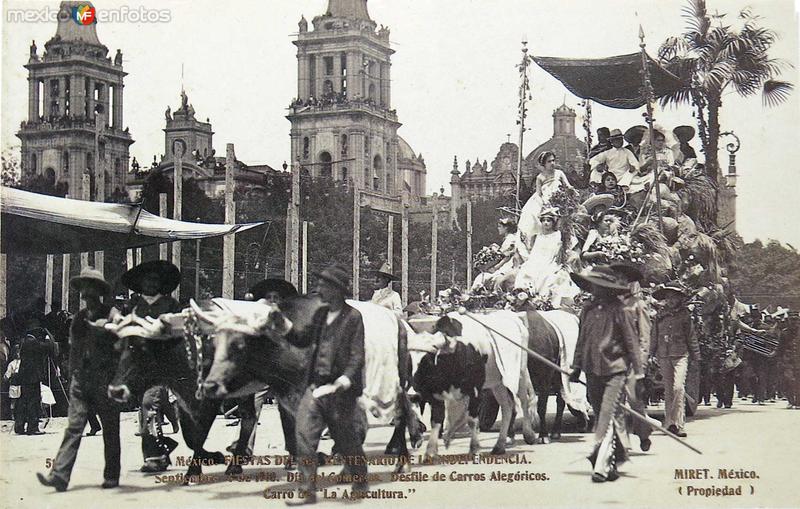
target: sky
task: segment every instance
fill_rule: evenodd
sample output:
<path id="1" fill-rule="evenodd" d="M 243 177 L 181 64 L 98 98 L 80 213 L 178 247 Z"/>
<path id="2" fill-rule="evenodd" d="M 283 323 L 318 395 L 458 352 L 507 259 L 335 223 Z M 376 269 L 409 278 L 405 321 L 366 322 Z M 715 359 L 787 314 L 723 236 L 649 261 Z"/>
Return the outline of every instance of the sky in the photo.
<path id="1" fill-rule="evenodd" d="M 368 5 L 372 19 L 391 28 L 392 59 L 392 100 L 403 126 L 398 131 L 427 162 L 429 192 L 450 191 L 448 184 L 454 156 L 458 157 L 461 170 L 466 159 L 491 161 L 508 134 L 517 140 L 516 112 L 519 77 L 515 67 L 521 58 L 521 40 L 526 39 L 531 53 L 539 56 L 601 57 L 638 51 L 638 25 L 642 25 L 651 56 L 666 37 L 679 34 L 686 24 L 680 13 L 686 2 L 674 0 L 369 0 Z M 138 1 L 96 1 L 97 11 L 128 8 L 127 18 L 97 24 L 97 33 L 112 55 L 121 48 L 125 72 L 124 121 L 136 141 L 130 152 L 144 165 L 163 152 L 164 109 L 179 106 L 179 91 L 183 85 L 200 119 L 211 118 L 217 154 L 222 154 L 226 143 L 234 143 L 238 159 L 250 164 L 265 163 L 277 168 L 289 157 L 289 121 L 284 118 L 297 89 L 296 52 L 292 42 L 302 13 L 309 21 L 326 10 L 327 0 L 244 0 L 224 2 L 202 0 Z M 738 154 L 738 230 L 746 241 L 776 239 L 800 247 L 800 187 L 797 182 L 800 148 L 797 121 L 800 116 L 799 91 L 778 108 L 763 107 L 759 95 L 743 99 L 730 92 L 723 97 L 722 129 L 736 132 L 743 144 Z M 8 9 L 58 9 L 57 1 L 3 1 L 2 98 L 0 102 L 0 147 L 19 152 L 19 141 L 14 134 L 27 113 L 27 62 L 31 40 L 36 40 L 41 55 L 45 43 L 55 32 L 56 22 L 10 22 Z M 738 11 L 749 4 L 781 37 L 771 53 L 793 65 L 782 77 L 798 84 L 798 15 L 793 0 L 708 0 L 709 11 L 728 13 L 724 20 L 735 24 Z M 534 65 L 531 71 L 532 98 L 524 144 L 526 154 L 552 135 L 552 111 L 564 102 L 581 114 L 580 101 L 549 75 Z M 641 110 L 614 110 L 595 104 L 592 125 L 623 129 L 642 122 Z M 682 124 L 696 125 L 688 106 L 656 112 L 656 123 L 669 129 Z M 156 22 L 136 22 L 131 11 L 160 19 Z"/>

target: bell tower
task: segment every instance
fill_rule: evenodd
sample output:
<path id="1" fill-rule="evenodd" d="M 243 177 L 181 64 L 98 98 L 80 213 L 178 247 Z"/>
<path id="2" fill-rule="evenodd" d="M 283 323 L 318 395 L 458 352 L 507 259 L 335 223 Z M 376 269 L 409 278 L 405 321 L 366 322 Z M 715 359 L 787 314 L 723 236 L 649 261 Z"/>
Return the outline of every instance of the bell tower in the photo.
<path id="1" fill-rule="evenodd" d="M 391 105 L 391 55 L 395 52 L 390 48 L 388 28 L 376 24 L 369 15 L 366 0 L 329 0 L 326 12 L 312 19 L 311 29 L 305 17 L 300 18 L 298 37 L 293 43 L 297 47 L 298 77 L 297 95 L 290 107 L 292 161 L 314 176 L 354 182 L 360 188 L 397 197 L 404 188 L 402 176 L 398 171 L 398 141 L 397 130 L 401 125 Z"/>
<path id="2" fill-rule="evenodd" d="M 23 176 L 43 175 L 59 183 L 67 183 L 70 197 L 79 198 L 83 196 L 82 185 L 84 172 L 90 174 L 91 200 L 103 201 L 113 193 L 125 191 L 130 145 L 134 142 L 123 122 L 123 82 L 125 75 L 121 50 L 117 50 L 113 60 L 108 55 L 108 49 L 97 37 L 95 19 L 84 25 L 69 16 L 59 15 L 56 34 L 44 44 L 44 53 L 39 55 L 35 40 L 30 47 L 30 56 L 27 64 L 29 88 L 27 120 L 22 122 L 17 135 L 21 139 Z M 73 13 L 73 9 L 91 7 L 89 2 L 61 1 L 59 13 Z"/>

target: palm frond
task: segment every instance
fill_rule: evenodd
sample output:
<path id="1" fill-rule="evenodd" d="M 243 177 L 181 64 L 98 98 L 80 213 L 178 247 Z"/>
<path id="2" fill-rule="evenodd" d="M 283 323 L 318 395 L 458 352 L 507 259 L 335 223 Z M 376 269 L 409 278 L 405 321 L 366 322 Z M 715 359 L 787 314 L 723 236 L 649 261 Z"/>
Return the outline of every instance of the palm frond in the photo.
<path id="1" fill-rule="evenodd" d="M 776 106 L 786 101 L 794 87 L 792 83 L 786 81 L 772 80 L 768 80 L 763 83 L 762 100 L 764 105 L 772 107 Z"/>
<path id="2" fill-rule="evenodd" d="M 681 197 L 685 197 L 687 204 L 686 210 L 684 212 L 699 225 L 709 225 L 714 223 L 714 217 L 716 213 L 716 187 L 711 179 L 702 171 L 696 170 L 692 170 L 686 174 L 683 178 L 685 185 L 678 193 Z"/>
<path id="3" fill-rule="evenodd" d="M 631 231 L 631 237 L 642 243 L 645 252 L 650 253 L 656 253 L 668 258 L 670 255 L 669 244 L 666 238 L 661 232 L 658 226 L 652 223 L 639 223 Z"/>

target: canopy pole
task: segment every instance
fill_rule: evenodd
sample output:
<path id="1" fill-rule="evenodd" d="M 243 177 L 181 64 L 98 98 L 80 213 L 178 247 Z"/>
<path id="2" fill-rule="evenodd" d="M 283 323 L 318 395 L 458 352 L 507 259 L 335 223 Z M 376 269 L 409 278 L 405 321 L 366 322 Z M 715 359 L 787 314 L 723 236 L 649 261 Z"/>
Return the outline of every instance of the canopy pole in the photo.
<path id="1" fill-rule="evenodd" d="M 515 196 L 517 212 L 521 210 L 520 193 L 522 174 L 523 152 L 523 146 L 525 127 L 525 120 L 527 116 L 527 101 L 529 97 L 530 89 L 528 74 L 528 68 L 531 59 L 528 54 L 527 41 L 523 39 L 522 44 L 522 49 L 523 57 L 521 62 L 518 66 L 521 80 L 519 91 L 519 116 L 517 122 L 519 126 L 518 154 L 517 161 L 516 190 Z"/>
<path id="2" fill-rule="evenodd" d="M 659 225 L 659 229 L 663 233 L 663 227 L 659 175 L 659 169 L 654 146 L 654 126 L 653 107 L 654 93 L 650 77 L 646 51 L 645 37 L 641 24 L 639 30 L 640 45 L 642 58 L 642 71 L 644 95 L 647 110 L 645 118 L 649 128 L 649 132 L 651 164 L 653 164 L 654 182 L 656 198 L 657 214 Z"/>

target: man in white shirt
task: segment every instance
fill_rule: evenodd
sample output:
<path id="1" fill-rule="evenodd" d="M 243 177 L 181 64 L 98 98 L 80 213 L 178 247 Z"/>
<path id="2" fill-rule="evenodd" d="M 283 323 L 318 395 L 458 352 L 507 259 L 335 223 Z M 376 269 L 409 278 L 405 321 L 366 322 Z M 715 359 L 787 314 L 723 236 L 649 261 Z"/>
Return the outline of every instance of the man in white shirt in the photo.
<path id="1" fill-rule="evenodd" d="M 370 302 L 386 308 L 392 311 L 399 317 L 402 313 L 402 303 L 400 295 L 392 289 L 391 282 L 397 280 L 397 277 L 393 275 L 389 263 L 384 263 L 381 268 L 377 271 L 375 281 L 375 289 Z"/>
<path id="2" fill-rule="evenodd" d="M 606 164 L 608 170 L 616 176 L 618 185 L 623 186 L 628 186 L 632 174 L 639 169 L 639 162 L 631 151 L 623 148 L 624 139 L 622 132 L 618 129 L 613 129 L 610 134 L 609 141 L 612 147 L 610 149 L 600 153 L 591 158 L 589 162 L 591 168 L 590 183 L 600 183 L 603 172 L 600 165 Z"/>

